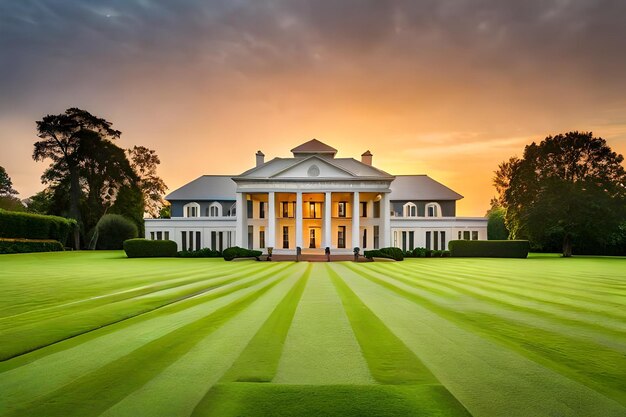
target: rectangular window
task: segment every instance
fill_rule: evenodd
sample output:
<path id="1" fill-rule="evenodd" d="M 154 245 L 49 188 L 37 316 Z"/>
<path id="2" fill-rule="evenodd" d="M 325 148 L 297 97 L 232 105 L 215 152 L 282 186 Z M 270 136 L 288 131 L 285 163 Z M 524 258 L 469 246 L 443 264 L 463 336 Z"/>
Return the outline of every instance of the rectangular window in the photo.
<path id="1" fill-rule="evenodd" d="M 252 200 L 248 200 L 246 201 L 247 205 L 247 218 L 249 219 L 253 218 L 253 202 Z"/>
<path id="2" fill-rule="evenodd" d="M 472 240 L 478 240 L 478 231 L 472 231 Z"/>
<path id="3" fill-rule="evenodd" d="M 347 203 L 345 202 L 338 202 L 338 217 L 346 217 L 346 207 Z"/>
<path id="4" fill-rule="evenodd" d="M 309 231 L 309 248 L 316 248 L 316 235 L 315 230 L 314 228 L 310 228 Z"/>
<path id="5" fill-rule="evenodd" d="M 426 233 L 426 239 L 425 237 L 426 245 L 426 249 L 431 249 L 431 233 L 432 232 L 428 231 Z"/>
<path id="6" fill-rule="evenodd" d="M 446 235 L 445 231 L 441 231 L 440 234 L 441 249 L 444 250 L 448 249 L 447 248 L 446 241 Z"/>
<path id="7" fill-rule="evenodd" d="M 186 231 L 182 231 L 181 233 L 182 249 L 184 251 L 188 250 L 187 249 L 187 233 Z"/>
<path id="8" fill-rule="evenodd" d="M 260 203 L 259 201 L 259 218 L 264 219 L 265 217 L 265 202 L 261 201 Z"/>
<path id="9" fill-rule="evenodd" d="M 163 240 L 163 236 L 162 238 L 163 233 L 161 231 L 157 231 L 159 232 L 156 232 L 156 239 L 159 240 Z"/>
<path id="10" fill-rule="evenodd" d="M 217 232 L 215 231 L 211 231 L 211 248 L 212 250 L 216 250 L 217 246 Z"/>
<path id="11" fill-rule="evenodd" d="M 373 217 L 376 218 L 380 218 L 380 201 L 375 201 L 373 205 Z"/>
<path id="12" fill-rule="evenodd" d="M 221 251 L 219 252 L 223 251 L 223 236 L 224 232 L 219 232 L 218 234 L 219 240 L 218 238 L 219 244 L 218 250 Z"/>
<path id="13" fill-rule="evenodd" d="M 282 217 L 284 218 L 288 218 L 289 216 L 289 202 L 283 202 L 281 203 L 282 207 Z"/>
<path id="14" fill-rule="evenodd" d="M 283 247 L 284 249 L 288 249 L 289 247 L 289 227 L 287 226 L 283 226 Z"/>
<path id="15" fill-rule="evenodd" d="M 470 240 L 470 231 L 463 231 L 463 239 L 466 240 Z"/>
<path id="16" fill-rule="evenodd" d="M 413 231 L 409 231 L 408 233 L 409 239 L 409 250 L 411 250 L 411 252 L 414 248 L 414 233 Z"/>
<path id="17" fill-rule="evenodd" d="M 360 217 L 362 217 L 366 218 L 367 216 L 367 202 L 360 202 Z"/>
<path id="18" fill-rule="evenodd" d="M 169 240 L 169 231 L 165 231 L 164 234 L 164 240 Z"/>
<path id="19" fill-rule="evenodd" d="M 435 231 L 434 233 L 433 231 L 434 245 L 433 243 L 434 250 L 438 250 L 440 249 L 439 244 L 439 233 Z"/>
<path id="20" fill-rule="evenodd" d="M 155 240 L 155 234 L 154 232 L 150 232 L 151 240 Z"/>
<path id="21" fill-rule="evenodd" d="M 367 247 L 367 228 L 364 228 L 363 230 L 362 247 L 364 249 L 368 248 Z"/>
<path id="22" fill-rule="evenodd" d="M 374 226 L 373 235 L 373 241 L 374 249 L 378 249 L 380 244 L 379 241 L 379 226 Z"/>
<path id="23" fill-rule="evenodd" d="M 345 248 L 345 240 L 346 226 L 339 226 L 338 229 L 338 248 Z"/>
<path id="24" fill-rule="evenodd" d="M 248 249 L 253 249 L 253 238 L 254 226 L 248 226 L 248 240 L 247 245 Z"/>
<path id="25" fill-rule="evenodd" d="M 407 235 L 406 231 L 402 231 L 402 250 L 405 251 L 407 250 Z"/>
<path id="26" fill-rule="evenodd" d="M 461 240 L 462 238 L 462 231 L 458 231 L 458 240 Z"/>
<path id="27" fill-rule="evenodd" d="M 265 248 L 265 231 L 261 230 L 260 232 L 259 230 L 259 247 L 261 248 Z"/>
<path id="28" fill-rule="evenodd" d="M 201 232 L 197 231 L 199 232 L 196 232 L 196 244 L 195 249 L 197 250 L 201 249 L 202 244 L 201 243 Z"/>

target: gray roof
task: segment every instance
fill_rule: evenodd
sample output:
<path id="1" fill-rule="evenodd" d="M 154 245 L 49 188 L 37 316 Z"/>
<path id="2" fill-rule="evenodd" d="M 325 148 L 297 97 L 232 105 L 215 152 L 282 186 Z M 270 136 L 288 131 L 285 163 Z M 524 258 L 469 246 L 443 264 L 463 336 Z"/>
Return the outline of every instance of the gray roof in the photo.
<path id="1" fill-rule="evenodd" d="M 204 175 L 175 190 L 164 198 L 169 201 L 180 200 L 236 200 L 236 185 L 231 175 Z"/>
<path id="2" fill-rule="evenodd" d="M 463 196 L 431 178 L 426 175 L 398 175 L 390 186 L 391 191 L 390 198 L 392 200 L 458 200 L 463 198 Z"/>
<path id="3" fill-rule="evenodd" d="M 269 179 L 292 167 L 311 159 L 319 159 L 321 164 L 326 163 L 343 171 L 357 179 L 367 178 L 374 179 L 393 179 L 393 176 L 381 170 L 369 165 L 363 163 L 353 158 L 324 158 L 315 154 L 306 157 L 284 158 L 275 158 L 259 166 L 246 171 L 235 178 L 240 179 L 248 178 L 253 179 Z M 315 177 L 311 179 L 319 180 L 321 177 Z M 306 180 L 306 178 L 301 179 Z"/>
<path id="4" fill-rule="evenodd" d="M 326 153 L 324 154 L 330 153 L 335 154 L 337 153 L 337 149 L 331 147 L 316 139 L 313 139 L 300 145 L 290 150 L 293 154 L 300 153 L 298 154 L 306 153 Z"/>

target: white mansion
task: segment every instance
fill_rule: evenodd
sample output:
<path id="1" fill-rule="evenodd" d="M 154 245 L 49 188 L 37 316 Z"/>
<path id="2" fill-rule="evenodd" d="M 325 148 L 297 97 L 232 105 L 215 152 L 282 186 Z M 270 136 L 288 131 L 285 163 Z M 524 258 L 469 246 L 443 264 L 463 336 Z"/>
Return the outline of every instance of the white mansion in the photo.
<path id="1" fill-rule="evenodd" d="M 446 249 L 449 239 L 487 239 L 487 218 L 456 217 L 456 203 L 462 196 L 425 175 L 411 175 L 393 176 L 372 166 L 372 154 L 367 150 L 360 161 L 350 158 L 335 158 L 337 150 L 314 139 L 291 150 L 293 158 L 275 158 L 265 163 L 263 153 L 257 151 L 255 167 L 239 175 L 205 175 L 172 192 L 166 198 L 171 204 L 171 219 L 145 219 L 146 239 L 169 239 L 177 242 L 179 250 L 193 250 L 203 248 L 219 250 L 232 246 L 237 246 L 263 250 L 271 246 L 275 253 L 295 253 L 297 246 L 308 252 L 324 253 L 324 247 L 330 247 L 332 253 L 351 253 L 356 246 L 362 250 L 392 246 L 408 250 L 418 247 L 433 249 Z"/>

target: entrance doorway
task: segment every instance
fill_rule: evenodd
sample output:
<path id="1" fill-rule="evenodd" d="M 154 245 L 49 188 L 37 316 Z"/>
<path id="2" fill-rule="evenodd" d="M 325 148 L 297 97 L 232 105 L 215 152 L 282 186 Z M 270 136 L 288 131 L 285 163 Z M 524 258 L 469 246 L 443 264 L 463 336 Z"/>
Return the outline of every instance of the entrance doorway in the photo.
<path id="1" fill-rule="evenodd" d="M 318 248 L 320 244 L 321 232 L 321 228 L 315 227 L 310 227 L 309 230 L 309 248 Z"/>

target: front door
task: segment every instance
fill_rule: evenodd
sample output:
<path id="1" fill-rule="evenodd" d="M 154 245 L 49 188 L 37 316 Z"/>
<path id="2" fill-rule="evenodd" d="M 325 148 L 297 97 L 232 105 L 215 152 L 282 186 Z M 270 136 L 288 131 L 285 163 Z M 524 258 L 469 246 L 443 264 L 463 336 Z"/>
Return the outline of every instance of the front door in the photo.
<path id="1" fill-rule="evenodd" d="M 319 241 L 321 232 L 321 228 L 309 228 L 309 248 L 318 248 L 319 246 Z"/>

